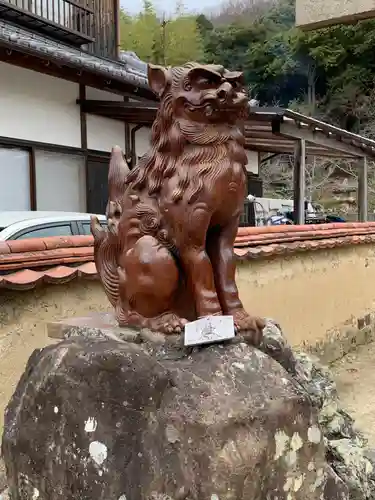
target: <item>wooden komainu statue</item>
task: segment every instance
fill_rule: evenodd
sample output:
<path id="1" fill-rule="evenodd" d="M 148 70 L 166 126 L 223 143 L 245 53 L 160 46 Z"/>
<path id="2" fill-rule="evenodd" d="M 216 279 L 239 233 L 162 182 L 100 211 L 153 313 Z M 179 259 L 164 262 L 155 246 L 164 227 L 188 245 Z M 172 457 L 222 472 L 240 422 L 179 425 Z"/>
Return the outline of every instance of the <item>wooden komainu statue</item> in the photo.
<path id="1" fill-rule="evenodd" d="M 161 99 L 160 106 L 152 128 L 151 149 L 130 172 L 119 147 L 112 149 L 109 172 L 109 199 L 107 207 L 108 230 L 103 229 L 96 218 L 91 221 L 95 244 L 95 262 L 107 295 L 115 310 L 120 325 L 145 327 L 168 334 L 182 332 L 185 322 L 209 315 L 233 315 L 236 330 L 251 336 L 254 343 L 259 343 L 264 324 L 261 319 L 251 316 L 245 311 L 239 297 L 235 279 L 235 260 L 233 248 L 246 191 L 246 186 L 244 138 L 239 126 L 248 113 L 248 99 L 243 87 L 242 73 L 226 71 L 222 66 L 189 63 L 181 67 L 167 68 L 150 65 L 148 69 L 149 84 Z"/>

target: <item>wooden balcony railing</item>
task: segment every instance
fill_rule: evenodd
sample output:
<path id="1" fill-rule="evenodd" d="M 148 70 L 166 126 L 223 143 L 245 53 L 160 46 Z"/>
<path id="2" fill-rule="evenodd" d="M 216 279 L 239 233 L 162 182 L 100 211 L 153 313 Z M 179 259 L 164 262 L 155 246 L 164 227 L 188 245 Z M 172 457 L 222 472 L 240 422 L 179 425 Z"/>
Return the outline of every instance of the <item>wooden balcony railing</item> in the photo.
<path id="1" fill-rule="evenodd" d="M 114 59 L 116 58 L 116 30 L 117 16 L 115 15 L 117 2 L 114 0 L 95 0 L 94 36 L 95 40 L 94 42 L 85 47 L 85 50 L 98 56 Z"/>
<path id="2" fill-rule="evenodd" d="M 95 24 L 94 0 L 0 0 L 0 18 L 9 20 L 38 32 L 77 46 L 94 43 L 96 38 Z"/>

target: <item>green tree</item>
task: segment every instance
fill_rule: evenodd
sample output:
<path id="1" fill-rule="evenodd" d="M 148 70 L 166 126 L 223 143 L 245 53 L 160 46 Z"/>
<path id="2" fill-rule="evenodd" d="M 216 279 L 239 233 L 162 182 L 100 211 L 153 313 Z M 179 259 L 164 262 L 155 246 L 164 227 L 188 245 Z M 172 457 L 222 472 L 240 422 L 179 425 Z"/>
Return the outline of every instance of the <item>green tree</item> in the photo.
<path id="1" fill-rule="evenodd" d="M 363 123 L 367 121 L 366 102 L 373 91 L 375 75 L 375 62 L 372 55 L 375 50 L 375 21 L 366 21 L 348 26 L 342 25 L 324 29 L 315 32 L 305 33 L 295 30 L 291 38 L 291 42 L 296 58 L 314 61 L 318 83 L 320 87 L 320 110 L 324 112 L 325 117 L 343 127 L 357 132 L 361 130 Z"/>
<path id="2" fill-rule="evenodd" d="M 201 60 L 203 56 L 203 41 L 195 16 L 183 14 L 182 4 L 178 4 L 176 8 L 176 14 L 170 19 L 159 19 L 157 15 L 154 7 L 150 0 L 144 0 L 143 9 L 138 15 L 131 17 L 123 11 L 121 15 L 121 47 L 125 50 L 134 51 L 143 61 L 169 65 L 182 64 L 190 60 Z"/>
<path id="3" fill-rule="evenodd" d="M 205 45 L 206 61 L 220 63 L 230 68 L 242 70 L 253 97 L 260 99 L 263 103 L 274 104 L 279 103 L 285 105 L 295 96 L 295 89 L 303 85 L 304 76 L 299 70 L 289 39 L 289 32 L 294 23 L 294 12 L 291 0 L 283 0 L 271 8 L 268 12 L 251 23 L 235 23 L 215 29 L 208 34 Z"/>
<path id="4" fill-rule="evenodd" d="M 203 14 L 201 14 L 196 17 L 196 24 L 197 22 L 198 29 L 203 39 L 210 31 L 211 31 L 215 28 L 214 27 L 213 23 Z"/>
<path id="5" fill-rule="evenodd" d="M 157 17 L 156 12 L 152 4 L 149 0 L 144 0 L 143 5 L 143 9 L 138 15 L 131 17 L 124 12 L 121 14 L 121 23 L 120 27 L 121 31 L 121 47 L 125 50 L 134 51 L 142 60 L 149 61 L 154 61 L 155 45 L 160 38 L 160 23 Z"/>
<path id="6" fill-rule="evenodd" d="M 196 20 L 196 16 L 180 15 L 166 22 L 165 27 L 165 59 L 167 65 L 176 65 L 183 64 L 189 61 L 202 61 L 204 52 L 203 41 Z"/>

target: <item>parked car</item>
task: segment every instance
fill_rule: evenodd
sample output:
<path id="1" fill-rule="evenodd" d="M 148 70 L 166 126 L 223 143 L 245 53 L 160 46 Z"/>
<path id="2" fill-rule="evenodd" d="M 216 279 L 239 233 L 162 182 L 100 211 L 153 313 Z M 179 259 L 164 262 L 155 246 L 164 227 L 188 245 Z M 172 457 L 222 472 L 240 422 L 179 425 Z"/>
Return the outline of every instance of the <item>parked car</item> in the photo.
<path id="1" fill-rule="evenodd" d="M 15 240 L 44 237 L 59 236 L 86 235 L 90 235 L 90 219 L 92 214 L 69 212 L 28 211 L 0 211 L 0 241 L 9 240 Z M 98 218 L 102 225 L 106 225 L 107 221 L 105 215 L 97 215 Z"/>

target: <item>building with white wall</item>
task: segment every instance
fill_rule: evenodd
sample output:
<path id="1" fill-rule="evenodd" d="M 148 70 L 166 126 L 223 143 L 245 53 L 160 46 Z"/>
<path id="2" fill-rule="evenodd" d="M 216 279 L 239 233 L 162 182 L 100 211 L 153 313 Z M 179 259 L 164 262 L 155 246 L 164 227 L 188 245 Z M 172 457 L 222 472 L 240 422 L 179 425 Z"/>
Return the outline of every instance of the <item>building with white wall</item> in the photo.
<path id="1" fill-rule="evenodd" d="M 128 157 L 145 154 L 148 147 L 150 127 L 140 128 L 135 135 L 135 151 L 131 150 L 131 130 L 138 123 L 129 123 L 120 118 L 115 119 L 88 113 L 82 110 L 82 101 L 123 103 L 131 97 L 142 101 L 155 98 L 148 86 L 145 68 L 130 56 L 118 60 L 103 58 L 83 51 L 76 47 L 0 20 L 0 210 L 53 210 L 103 212 L 107 199 L 107 183 L 108 161 L 111 148 L 115 145 L 121 146 Z"/>

